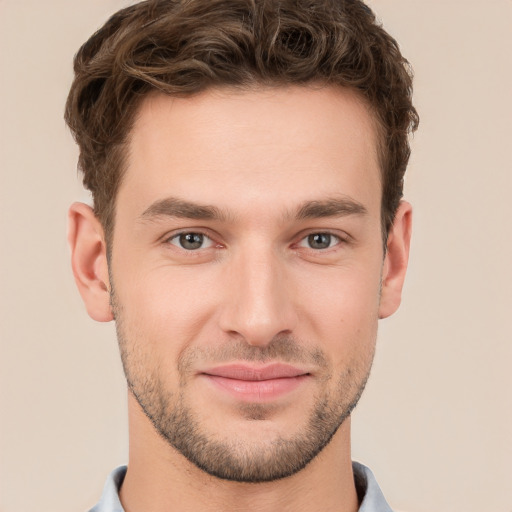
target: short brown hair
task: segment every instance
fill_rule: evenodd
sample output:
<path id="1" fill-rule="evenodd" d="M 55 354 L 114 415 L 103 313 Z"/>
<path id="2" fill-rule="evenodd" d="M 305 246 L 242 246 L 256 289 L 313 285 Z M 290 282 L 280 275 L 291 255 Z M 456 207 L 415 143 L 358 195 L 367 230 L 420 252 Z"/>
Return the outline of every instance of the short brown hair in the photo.
<path id="1" fill-rule="evenodd" d="M 382 172 L 382 226 L 385 239 L 403 193 L 403 177 L 410 154 L 408 135 L 418 127 L 418 116 L 412 104 L 412 73 L 396 42 L 381 26 L 370 9 L 360 0 L 147 0 L 121 10 L 112 16 L 79 50 L 74 61 L 75 78 L 66 103 L 65 118 L 80 148 L 79 168 L 83 173 L 84 186 L 93 193 L 95 213 L 102 223 L 108 242 L 113 230 L 116 194 L 126 165 L 127 143 L 138 106 L 148 93 L 156 90 L 172 96 L 189 96 L 209 88 L 228 85 L 242 88 L 256 85 L 271 86 L 322 84 L 353 88 L 364 97 L 375 115 L 381 132 L 380 153 Z"/>

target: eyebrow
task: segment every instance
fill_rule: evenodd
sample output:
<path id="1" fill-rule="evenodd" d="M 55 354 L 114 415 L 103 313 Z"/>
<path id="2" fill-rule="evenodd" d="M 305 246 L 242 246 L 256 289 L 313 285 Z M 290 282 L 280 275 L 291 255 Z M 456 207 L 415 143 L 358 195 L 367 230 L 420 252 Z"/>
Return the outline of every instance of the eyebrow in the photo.
<path id="1" fill-rule="evenodd" d="M 140 220 L 151 220 L 158 217 L 169 217 L 202 220 L 213 220 L 224 221 L 232 217 L 224 211 L 213 205 L 204 205 L 179 199 L 179 198 L 170 197 L 153 202 L 140 216 Z M 367 215 L 367 209 L 360 203 L 348 197 L 344 196 L 342 197 L 330 198 L 323 200 L 318 200 L 306 201 L 299 206 L 294 213 L 288 213 L 285 217 L 300 220 L 334 217 L 342 217 L 352 215 Z"/>
<path id="2" fill-rule="evenodd" d="M 352 215 L 367 215 L 367 210 L 364 205 L 357 201 L 346 196 L 342 196 L 318 201 L 306 201 L 297 209 L 296 218 L 299 220 L 334 217 L 342 217 Z"/>
<path id="3" fill-rule="evenodd" d="M 152 203 L 139 217 L 143 220 L 150 220 L 156 217 L 161 217 L 161 216 L 202 220 L 219 220 L 223 221 L 227 219 L 228 215 L 215 206 L 207 205 L 202 205 L 176 198 L 170 197 Z"/>

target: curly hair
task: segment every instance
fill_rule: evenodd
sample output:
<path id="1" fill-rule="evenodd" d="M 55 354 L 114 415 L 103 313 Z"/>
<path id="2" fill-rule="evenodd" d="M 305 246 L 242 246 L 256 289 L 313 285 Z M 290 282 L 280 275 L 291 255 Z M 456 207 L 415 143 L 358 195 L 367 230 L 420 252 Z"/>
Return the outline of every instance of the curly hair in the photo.
<path id="1" fill-rule="evenodd" d="M 66 103 L 65 118 L 80 149 L 78 167 L 83 173 L 83 185 L 92 192 L 95 212 L 102 224 L 108 242 L 113 230 L 116 194 L 126 166 L 127 144 L 137 110 L 145 96 L 155 90 L 171 96 L 191 96 L 209 88 L 225 86 L 240 87 L 322 84 L 350 88 L 359 92 L 375 114 L 380 134 L 379 150 L 382 178 L 382 227 L 385 240 L 403 193 L 403 179 L 410 153 L 409 134 L 417 128 L 419 119 L 412 102 L 412 72 L 397 43 L 382 27 L 371 10 L 359 0 L 147 0 L 121 10 L 112 16 L 80 49 L 74 59 L 75 77 Z"/>

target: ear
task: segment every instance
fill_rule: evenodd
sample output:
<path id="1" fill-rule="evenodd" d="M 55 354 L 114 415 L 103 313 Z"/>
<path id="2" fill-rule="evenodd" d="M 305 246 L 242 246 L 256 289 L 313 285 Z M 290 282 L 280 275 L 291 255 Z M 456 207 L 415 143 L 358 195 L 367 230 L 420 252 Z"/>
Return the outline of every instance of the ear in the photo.
<path id="1" fill-rule="evenodd" d="M 387 246 L 387 250 L 383 264 L 381 297 L 379 311 L 379 318 L 385 318 L 393 314 L 399 307 L 401 300 L 401 294 L 407 268 L 409 254 L 412 223 L 412 208 L 410 204 L 404 201 L 401 201 L 392 226 L 388 235 Z"/>
<path id="2" fill-rule="evenodd" d="M 99 221 L 94 214 L 93 210 L 88 205 L 81 203 L 75 203 L 69 208 L 68 221 L 68 241 L 71 251 L 71 258 L 72 268 L 76 283 L 90 317 L 97 321 L 106 322 L 113 320 L 113 315 L 110 304 L 110 287 L 105 239 L 103 229 Z"/>

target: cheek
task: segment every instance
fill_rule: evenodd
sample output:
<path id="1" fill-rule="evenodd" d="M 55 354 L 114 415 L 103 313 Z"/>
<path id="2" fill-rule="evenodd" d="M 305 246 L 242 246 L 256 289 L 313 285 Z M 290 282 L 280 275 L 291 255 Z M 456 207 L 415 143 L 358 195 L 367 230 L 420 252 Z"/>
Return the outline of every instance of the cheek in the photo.
<path id="1" fill-rule="evenodd" d="M 356 358 L 360 355 L 365 358 L 372 353 L 375 342 L 377 328 L 380 291 L 380 266 L 376 263 L 370 272 L 368 266 L 362 267 L 355 266 L 335 269 L 323 276 L 317 275 L 313 281 L 315 286 L 304 286 L 301 290 L 302 299 L 298 303 L 300 317 L 304 319 L 304 328 L 308 330 L 307 336 L 317 340 L 329 351 L 333 361 L 342 361 L 348 359 Z"/>
<path id="2" fill-rule="evenodd" d="M 125 279 L 116 292 L 123 309 L 123 315 L 131 332 L 142 334 L 151 345 L 162 344 L 166 351 L 171 347 L 179 349 L 178 344 L 182 348 L 193 340 L 208 321 L 214 309 L 215 300 L 212 279 L 206 279 L 205 273 L 196 267 L 188 269 L 160 266 L 145 272 L 132 273 L 129 280 Z"/>

